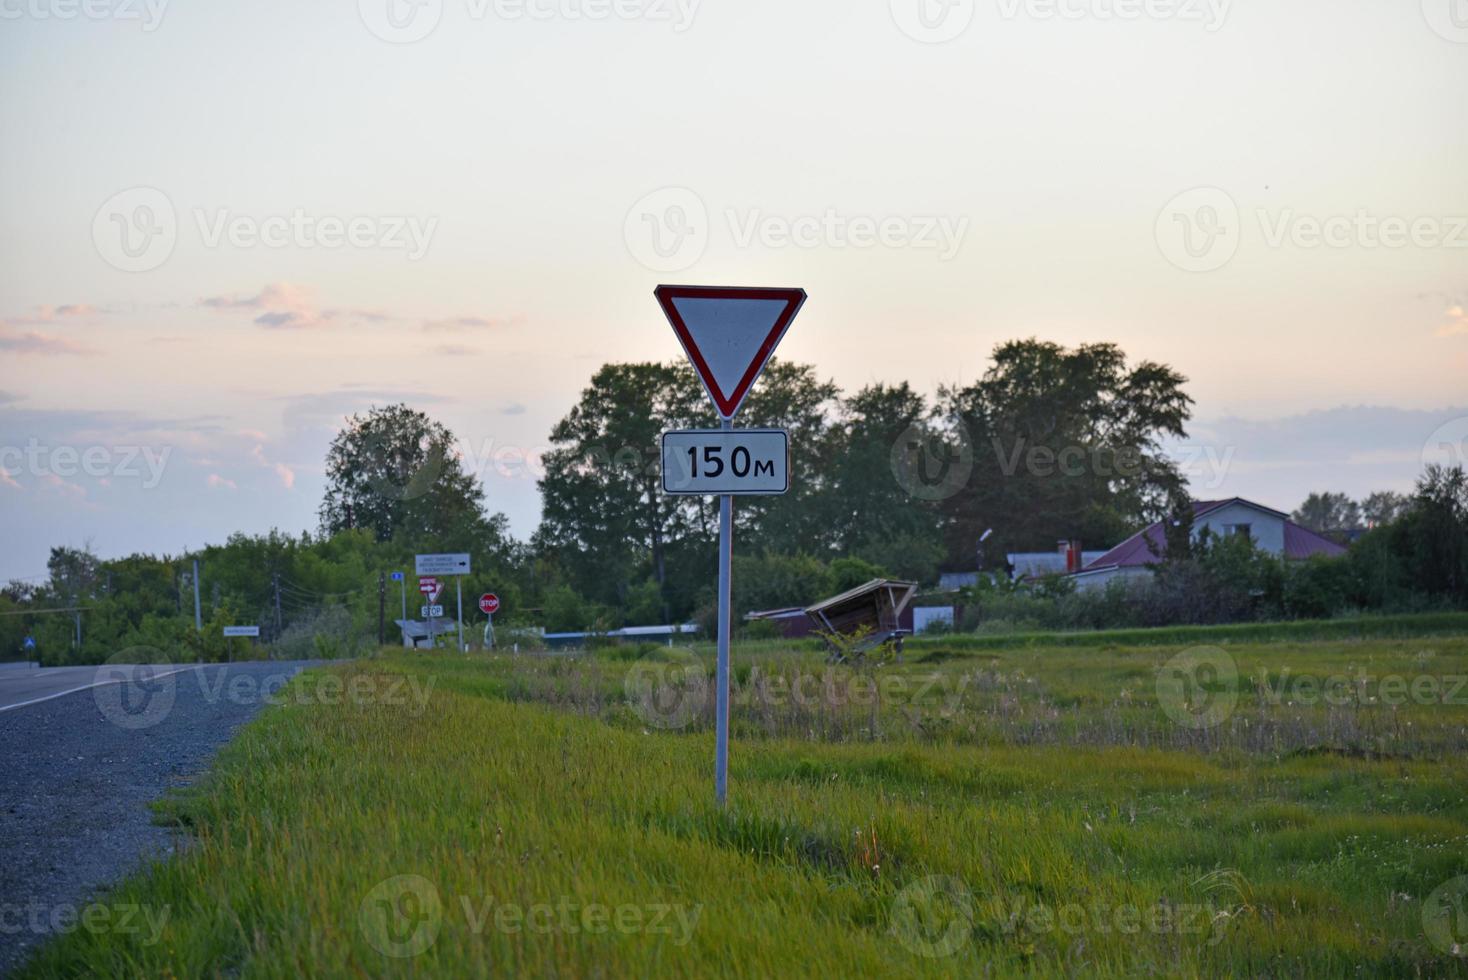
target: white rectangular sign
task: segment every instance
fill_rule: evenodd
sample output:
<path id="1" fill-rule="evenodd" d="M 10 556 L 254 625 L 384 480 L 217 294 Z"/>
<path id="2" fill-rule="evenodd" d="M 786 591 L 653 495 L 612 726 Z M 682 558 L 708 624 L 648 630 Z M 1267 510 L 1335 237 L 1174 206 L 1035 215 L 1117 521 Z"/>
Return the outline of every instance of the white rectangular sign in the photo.
<path id="1" fill-rule="evenodd" d="M 441 605 L 426 605 L 421 607 L 421 615 L 425 618 L 439 618 L 444 616 L 444 607 Z"/>
<path id="2" fill-rule="evenodd" d="M 226 637 L 258 637 L 260 633 L 260 626 L 232 626 L 223 628 L 223 635 Z"/>
<path id="3" fill-rule="evenodd" d="M 470 574 L 470 554 L 438 554 L 436 555 L 416 555 L 416 575 L 421 576 L 458 576 Z"/>
<path id="4" fill-rule="evenodd" d="M 664 434 L 662 445 L 663 490 L 668 494 L 687 495 L 780 495 L 789 490 L 789 434 L 782 429 L 673 430 Z"/>

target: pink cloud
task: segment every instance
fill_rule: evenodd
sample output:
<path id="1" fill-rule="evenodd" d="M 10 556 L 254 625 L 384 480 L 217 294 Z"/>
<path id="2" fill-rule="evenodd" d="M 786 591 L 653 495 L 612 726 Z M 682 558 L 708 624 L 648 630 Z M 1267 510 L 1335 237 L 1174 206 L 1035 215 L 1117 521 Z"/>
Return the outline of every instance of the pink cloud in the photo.
<path id="1" fill-rule="evenodd" d="M 233 481 L 226 478 L 216 473 L 211 473 L 207 479 L 207 485 L 212 489 L 227 489 L 232 491 L 238 489 L 237 484 Z"/>
<path id="2" fill-rule="evenodd" d="M 293 489 L 295 481 L 295 473 L 290 467 L 282 463 L 275 463 L 274 469 L 282 484 L 287 489 Z"/>
<path id="3" fill-rule="evenodd" d="M 1447 322 L 1442 325 L 1436 332 L 1437 337 L 1448 337 L 1462 335 L 1468 335 L 1468 312 L 1462 304 L 1455 304 L 1446 311 Z"/>

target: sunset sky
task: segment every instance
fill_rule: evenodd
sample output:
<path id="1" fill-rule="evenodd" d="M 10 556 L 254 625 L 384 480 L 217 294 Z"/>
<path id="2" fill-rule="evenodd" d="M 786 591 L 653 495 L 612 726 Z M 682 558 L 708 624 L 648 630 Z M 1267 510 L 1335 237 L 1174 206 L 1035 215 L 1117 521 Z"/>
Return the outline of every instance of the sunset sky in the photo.
<path id="1" fill-rule="evenodd" d="M 1468 16 L 1459 1 L 1230 3 L 1225 0 L 866 0 L 862 3 L 701 0 L 345 0 L 236 4 L 94 0 L 85 13 L 64 0 L 0 0 L 0 196 L 0 578 L 41 578 L 49 546 L 90 542 L 99 554 L 175 553 L 245 531 L 314 529 L 326 446 L 345 414 L 401 400 L 448 423 L 519 536 L 540 519 L 532 458 L 600 363 L 683 356 L 651 293 L 658 282 L 805 287 L 811 297 L 780 350 L 849 389 L 906 379 L 925 392 L 981 376 L 995 343 L 1030 335 L 1070 345 L 1102 340 L 1181 370 L 1197 403 L 1187 455 L 1199 497 L 1241 495 L 1287 511 L 1310 490 L 1408 490 L 1424 462 L 1468 443 Z"/>

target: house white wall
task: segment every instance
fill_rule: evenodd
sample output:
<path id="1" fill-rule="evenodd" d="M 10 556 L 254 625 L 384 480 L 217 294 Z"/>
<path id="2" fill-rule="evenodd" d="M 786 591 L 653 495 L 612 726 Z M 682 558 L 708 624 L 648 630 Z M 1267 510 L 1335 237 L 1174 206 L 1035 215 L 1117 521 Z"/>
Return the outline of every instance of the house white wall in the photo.
<path id="1" fill-rule="evenodd" d="M 1256 546 L 1261 550 L 1276 556 L 1284 554 L 1284 518 L 1240 503 L 1233 503 L 1206 514 L 1195 522 L 1194 533 L 1199 535 L 1205 526 L 1215 535 L 1223 538 L 1228 532 L 1229 525 L 1250 524 L 1250 534 Z"/>

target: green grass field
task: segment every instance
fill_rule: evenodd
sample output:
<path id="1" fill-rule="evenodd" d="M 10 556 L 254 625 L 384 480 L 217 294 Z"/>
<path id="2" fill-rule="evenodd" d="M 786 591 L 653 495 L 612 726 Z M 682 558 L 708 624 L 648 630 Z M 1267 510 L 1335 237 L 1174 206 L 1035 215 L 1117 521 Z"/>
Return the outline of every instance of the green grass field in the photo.
<path id="1" fill-rule="evenodd" d="M 828 668 L 818 652 L 766 643 L 736 651 L 730 804 L 722 811 L 712 801 L 712 714 L 708 651 L 646 648 L 569 656 L 394 655 L 306 674 L 222 753 L 212 773 L 161 811 L 188 831 L 194 843 L 108 896 L 167 916 L 158 937 L 80 929 L 48 945 L 21 975 L 316 976 L 452 975 L 693 976 L 1009 975 L 1468 976 L 1468 864 L 1468 638 L 1461 633 L 1400 639 L 1319 639 L 1206 647 L 1126 645 L 984 647 L 959 639 L 909 644 L 903 661 L 860 670 Z"/>

